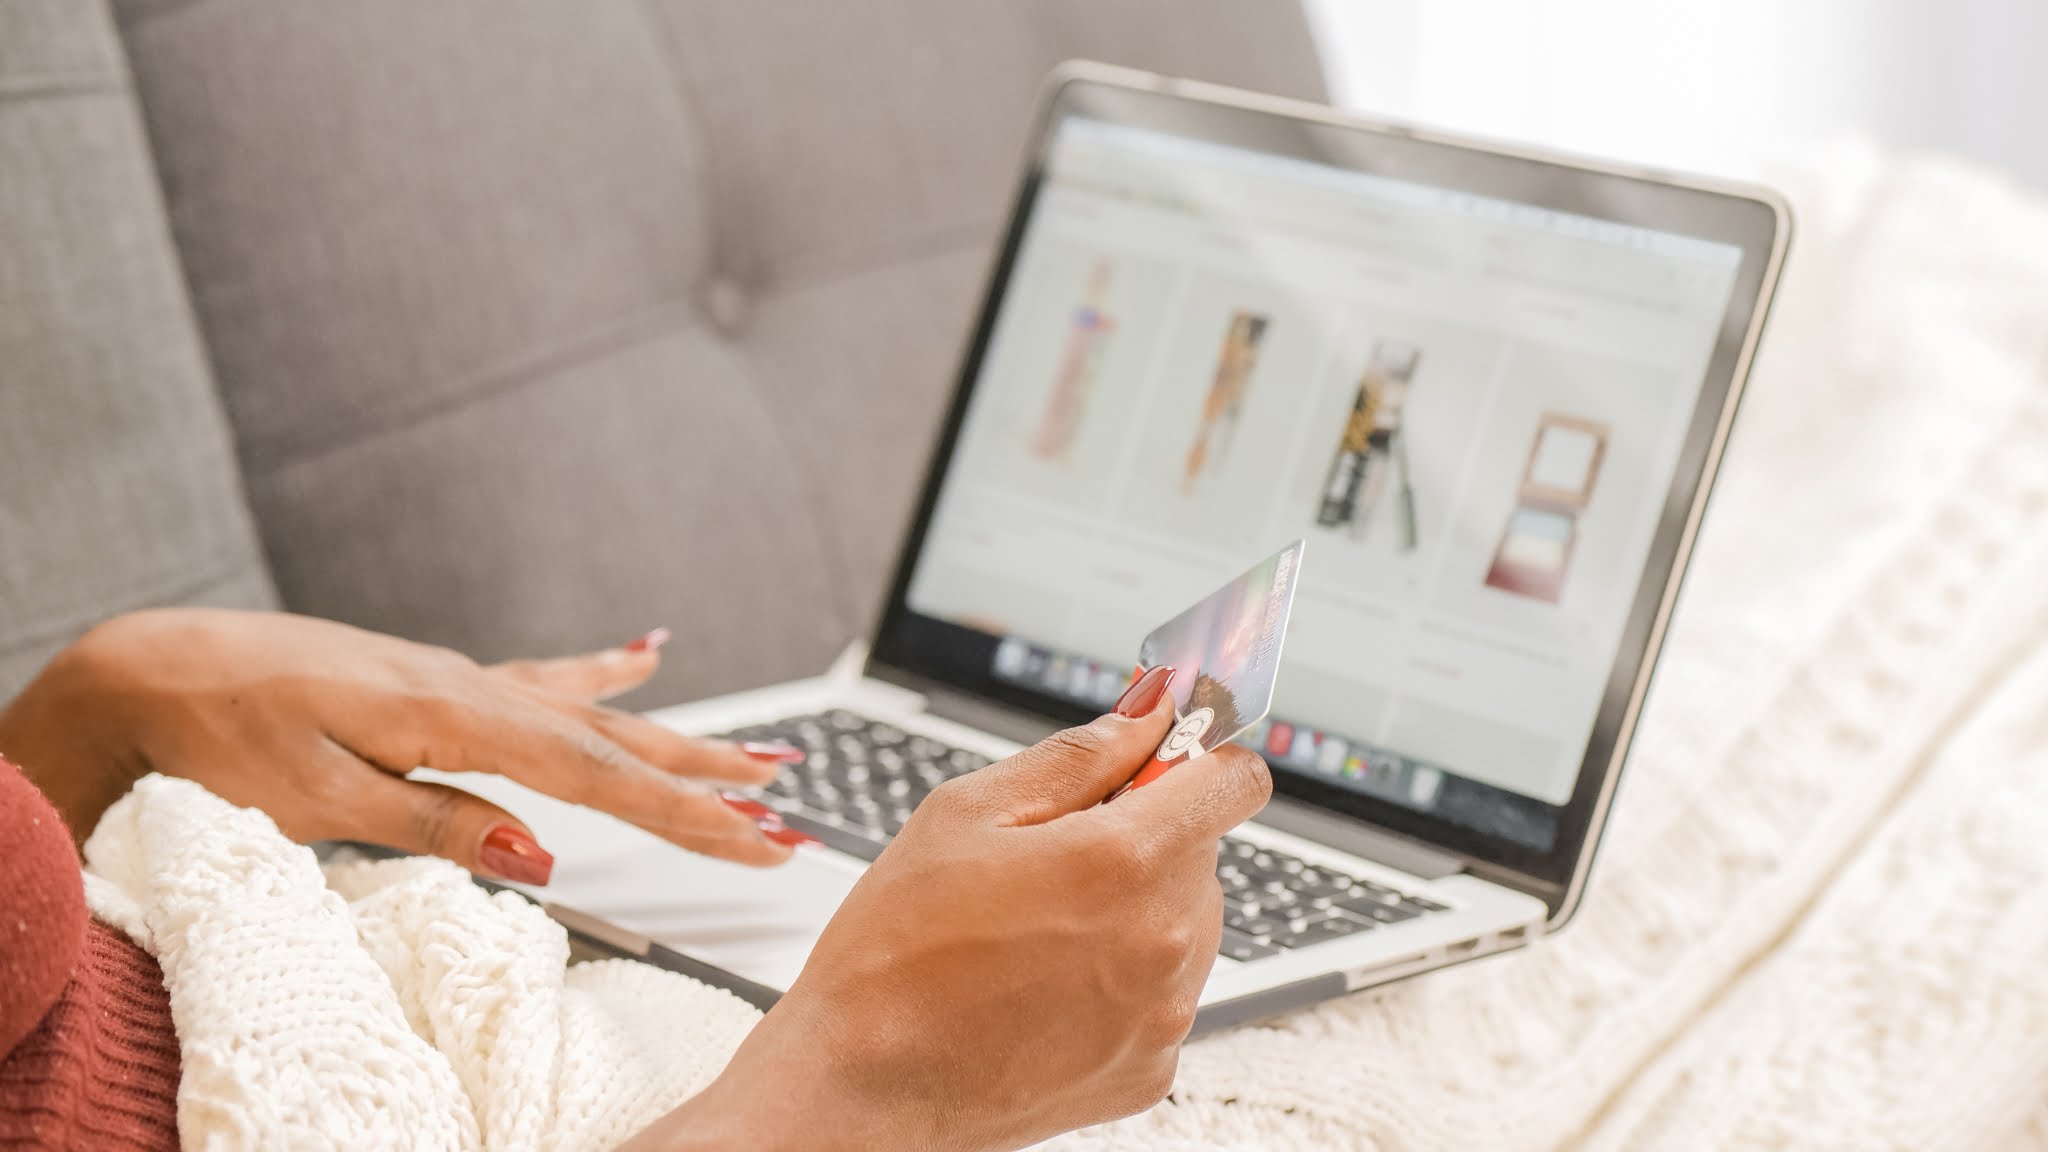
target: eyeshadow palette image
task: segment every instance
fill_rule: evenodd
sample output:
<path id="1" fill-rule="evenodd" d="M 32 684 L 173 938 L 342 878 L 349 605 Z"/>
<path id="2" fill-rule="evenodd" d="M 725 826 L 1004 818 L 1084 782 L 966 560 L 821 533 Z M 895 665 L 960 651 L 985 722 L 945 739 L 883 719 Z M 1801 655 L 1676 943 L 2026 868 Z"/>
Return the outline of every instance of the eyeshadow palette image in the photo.
<path id="1" fill-rule="evenodd" d="M 1560 413 L 1544 413 L 1540 418 L 1518 494 L 1485 579 L 1486 586 L 1553 604 L 1561 600 L 1578 534 L 1578 519 L 1590 500 L 1605 457 L 1609 431 L 1605 425 Z"/>

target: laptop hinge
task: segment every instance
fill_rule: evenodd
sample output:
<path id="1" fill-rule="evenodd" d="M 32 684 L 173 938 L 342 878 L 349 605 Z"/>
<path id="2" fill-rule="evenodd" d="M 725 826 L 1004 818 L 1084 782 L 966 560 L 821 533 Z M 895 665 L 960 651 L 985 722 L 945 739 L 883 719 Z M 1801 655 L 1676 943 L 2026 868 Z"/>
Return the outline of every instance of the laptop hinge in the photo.
<path id="1" fill-rule="evenodd" d="M 1437 880 L 1465 871 L 1462 858 L 1407 838 L 1276 794 L 1256 819 L 1262 823 L 1425 880 Z M 870 661 L 867 674 L 922 692 L 930 714 L 1026 745 L 1036 743 L 1064 726 L 1054 720 L 997 704 Z"/>
<path id="2" fill-rule="evenodd" d="M 1257 818 L 1258 822 L 1426 880 L 1439 880 L 1466 870 L 1462 858 L 1379 828 L 1323 810 L 1277 794 Z"/>

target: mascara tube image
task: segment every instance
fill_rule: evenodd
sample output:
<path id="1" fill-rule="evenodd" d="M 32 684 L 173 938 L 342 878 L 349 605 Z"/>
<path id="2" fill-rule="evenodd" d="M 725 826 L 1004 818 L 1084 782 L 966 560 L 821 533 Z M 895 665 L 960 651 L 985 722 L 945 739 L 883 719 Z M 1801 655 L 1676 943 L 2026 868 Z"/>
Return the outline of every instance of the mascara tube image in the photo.
<path id="1" fill-rule="evenodd" d="M 1197 481 L 1225 458 L 1235 432 L 1250 380 L 1269 321 L 1264 314 L 1241 310 L 1232 313 L 1212 381 L 1204 399 L 1201 421 L 1185 461 L 1182 487 L 1183 495 L 1192 490 Z"/>
<path id="2" fill-rule="evenodd" d="M 1071 313 L 1066 342 L 1048 400 L 1032 442 L 1032 453 L 1043 460 L 1065 460 L 1081 421 L 1114 323 L 1104 310 L 1114 265 L 1106 258 L 1096 259 L 1089 275 L 1083 301 Z"/>
<path id="3" fill-rule="evenodd" d="M 1401 533 L 1400 548 L 1405 552 L 1415 549 L 1418 533 L 1414 518 L 1414 496 L 1408 473 L 1403 420 L 1420 352 L 1408 344 L 1383 343 L 1376 345 L 1361 378 L 1323 486 L 1315 523 L 1321 528 L 1346 531 L 1354 539 L 1363 539 L 1373 510 L 1393 474 L 1399 472 Z"/>

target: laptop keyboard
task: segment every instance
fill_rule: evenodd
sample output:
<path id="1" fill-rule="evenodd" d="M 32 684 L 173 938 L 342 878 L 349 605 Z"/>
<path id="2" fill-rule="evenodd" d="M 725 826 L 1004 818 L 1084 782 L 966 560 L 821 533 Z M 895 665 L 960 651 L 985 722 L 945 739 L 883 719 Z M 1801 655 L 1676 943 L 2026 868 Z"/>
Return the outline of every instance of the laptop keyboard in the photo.
<path id="1" fill-rule="evenodd" d="M 763 791 L 763 800 L 780 811 L 786 824 L 812 835 L 830 847 L 871 862 L 901 828 L 924 797 L 945 780 L 986 766 L 990 758 L 844 710 L 832 710 L 738 729 L 726 735 L 733 740 L 784 740 L 806 751 L 806 761 L 789 767 Z M 1442 904 L 1235 837 L 1225 837 L 1219 851 L 1217 875 L 1226 899 L 1225 925 L 1219 952 L 1243 962 L 1374 930 L 1448 909 Z"/>

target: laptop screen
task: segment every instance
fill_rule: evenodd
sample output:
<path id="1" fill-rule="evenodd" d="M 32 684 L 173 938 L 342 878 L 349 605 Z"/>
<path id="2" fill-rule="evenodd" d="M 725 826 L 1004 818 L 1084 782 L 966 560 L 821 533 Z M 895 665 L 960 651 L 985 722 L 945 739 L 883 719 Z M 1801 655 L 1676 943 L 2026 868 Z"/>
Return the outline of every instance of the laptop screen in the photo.
<path id="1" fill-rule="evenodd" d="M 1108 707 L 1127 682 L 1143 635 L 1294 537 L 1308 542 L 1273 714 L 1245 737 L 1276 770 L 1544 854 L 1556 846 L 1681 468 L 1745 255 L 1739 245 L 1070 112 L 1054 119 L 952 441 L 902 596 L 910 614 L 979 637 L 989 679 L 1093 711 Z"/>

